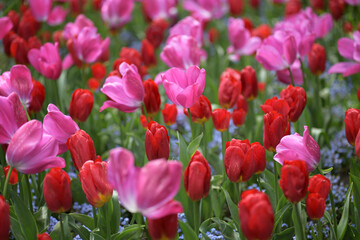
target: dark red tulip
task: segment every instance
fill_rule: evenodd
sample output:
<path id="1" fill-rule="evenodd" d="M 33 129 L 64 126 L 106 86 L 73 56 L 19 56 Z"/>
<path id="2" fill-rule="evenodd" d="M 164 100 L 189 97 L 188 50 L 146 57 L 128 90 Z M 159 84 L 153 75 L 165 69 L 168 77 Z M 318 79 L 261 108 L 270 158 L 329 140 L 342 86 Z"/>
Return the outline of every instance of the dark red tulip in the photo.
<path id="1" fill-rule="evenodd" d="M 253 8 L 257 9 L 259 7 L 260 1 L 261 0 L 250 0 L 250 4 Z"/>
<path id="2" fill-rule="evenodd" d="M 225 72 L 223 72 L 220 78 L 220 84 L 218 92 L 218 95 L 219 103 L 222 107 L 227 108 L 231 108 L 235 105 L 242 90 L 241 77 L 241 76 L 240 72 L 233 69 L 228 68 Z"/>
<path id="3" fill-rule="evenodd" d="M 93 93 L 90 91 L 86 89 L 77 89 L 73 92 L 69 108 L 69 114 L 74 120 L 82 122 L 85 122 L 90 114 L 92 110 L 94 101 Z"/>
<path id="4" fill-rule="evenodd" d="M 100 87 L 100 83 L 103 81 L 98 81 L 100 80 L 94 78 L 90 78 L 87 83 L 88 87 L 91 91 L 95 91 Z"/>
<path id="5" fill-rule="evenodd" d="M 199 151 L 196 151 L 185 170 L 184 175 L 184 187 L 186 192 L 190 199 L 194 201 L 198 201 L 202 198 L 206 197 L 208 195 L 210 187 L 211 170 L 207 161 Z"/>
<path id="6" fill-rule="evenodd" d="M 45 89 L 41 82 L 37 81 L 33 79 L 32 82 L 33 82 L 33 86 L 29 108 L 29 112 L 35 113 L 40 112 L 44 102 L 45 98 Z"/>
<path id="7" fill-rule="evenodd" d="M 318 11 L 323 10 L 325 6 L 324 4 L 324 0 L 311 0 L 310 3 L 311 7 L 316 11 Z"/>
<path id="8" fill-rule="evenodd" d="M 284 116 L 279 113 L 275 111 L 271 111 L 271 112 L 265 114 L 264 117 L 264 126 L 263 139 L 263 143 L 265 148 L 270 151 L 275 152 L 276 147 L 279 143 L 282 137 L 286 135 L 286 131 L 288 127 L 288 123 Z"/>
<path id="9" fill-rule="evenodd" d="M 36 35 L 37 31 L 40 29 L 41 25 L 40 23 L 36 21 L 29 8 L 24 13 L 20 21 L 18 26 L 17 33 L 19 36 L 26 40 L 28 40 L 32 37 Z"/>
<path id="10" fill-rule="evenodd" d="M 325 48 L 321 45 L 317 43 L 314 43 L 309 53 L 308 54 L 308 61 L 310 70 L 313 74 L 317 76 L 323 73 L 325 69 L 326 65 L 326 53 Z"/>
<path id="11" fill-rule="evenodd" d="M 10 176 L 9 180 L 9 184 L 14 185 L 18 183 L 18 176 L 17 172 L 15 168 L 13 168 L 13 169 Z M 9 165 L 4 168 L 5 178 L 7 177 L 10 167 Z"/>
<path id="12" fill-rule="evenodd" d="M 215 27 L 211 27 L 208 32 L 209 36 L 209 40 L 212 44 L 216 43 L 219 39 L 220 38 L 220 34 L 218 30 Z"/>
<path id="13" fill-rule="evenodd" d="M 141 114 L 140 117 L 140 122 L 144 129 L 148 129 L 148 121 L 145 115 Z"/>
<path id="14" fill-rule="evenodd" d="M 243 18 L 242 18 L 244 23 L 244 27 L 251 32 L 253 28 L 253 24 L 251 20 L 252 19 L 250 19 L 246 17 L 245 17 Z"/>
<path id="15" fill-rule="evenodd" d="M 106 74 L 106 69 L 104 65 L 103 64 L 98 62 L 99 63 L 96 63 L 92 65 L 91 64 L 91 68 L 92 76 L 96 79 L 97 79 L 101 80 L 105 78 Z"/>
<path id="16" fill-rule="evenodd" d="M 280 94 L 281 98 L 285 100 L 290 108 L 289 114 L 289 118 L 291 122 L 296 122 L 300 116 L 304 109 L 307 101 L 307 98 L 305 90 L 301 87 L 293 87 L 293 86 L 289 84 L 287 88 L 282 90 Z"/>
<path id="17" fill-rule="evenodd" d="M 178 218 L 177 214 L 171 214 L 158 219 L 152 219 L 148 218 L 148 231 L 151 238 L 151 239 L 156 240 L 170 240 L 175 238 L 177 234 L 178 226 Z"/>
<path id="18" fill-rule="evenodd" d="M 158 88 L 158 86 L 153 80 L 149 79 L 143 82 L 145 92 L 144 97 L 144 103 L 146 110 L 147 114 L 151 117 L 156 115 L 159 112 L 161 103 L 160 96 Z"/>
<path id="19" fill-rule="evenodd" d="M 9 205 L 6 201 L 4 197 L 1 194 L 0 196 L 0 239 L 4 239 L 5 240 L 9 238 L 10 224 Z"/>
<path id="20" fill-rule="evenodd" d="M 175 104 L 165 104 L 164 109 L 161 111 L 163 116 L 164 123 L 167 125 L 171 125 L 175 123 L 176 123 L 177 113 L 177 108 Z"/>
<path id="21" fill-rule="evenodd" d="M 314 193 L 309 193 L 306 200 L 306 210 L 309 218 L 314 220 L 318 220 L 319 219 L 324 215 L 325 209 L 325 200 L 320 194 Z"/>
<path id="22" fill-rule="evenodd" d="M 51 238 L 48 233 L 43 233 L 41 234 L 37 234 L 37 239 L 40 240 L 51 240 Z"/>
<path id="23" fill-rule="evenodd" d="M 286 3 L 285 10 L 285 15 L 286 17 L 299 13 L 299 12 L 301 9 L 301 1 L 299 0 L 290 0 Z"/>
<path id="24" fill-rule="evenodd" d="M 149 67 L 154 66 L 155 66 L 157 62 L 155 52 L 155 50 L 153 46 L 149 41 L 150 40 L 145 39 L 143 40 L 142 41 L 141 52 L 141 56 L 145 65 Z"/>
<path id="25" fill-rule="evenodd" d="M 190 109 L 190 110 L 192 121 L 193 122 L 202 124 L 207 121 L 211 118 L 212 110 L 211 104 L 209 100 L 205 96 L 201 95 L 200 97 Z M 188 110 L 184 108 L 184 111 L 185 115 L 189 117 L 188 114 Z"/>
<path id="26" fill-rule="evenodd" d="M 309 185 L 308 189 L 309 193 L 318 193 L 322 197 L 325 199 L 327 198 L 330 191 L 331 185 L 331 183 L 329 179 L 324 176 L 320 174 L 319 174 L 312 176 L 309 181 Z"/>
<path id="27" fill-rule="evenodd" d="M 165 127 L 153 121 L 150 121 L 148 125 L 148 130 L 146 131 L 145 138 L 145 148 L 147 157 L 149 161 L 152 160 L 162 158 L 168 159 L 169 157 L 169 138 L 168 133 Z"/>
<path id="28" fill-rule="evenodd" d="M 245 4 L 244 4 L 243 0 L 228 0 L 229 8 L 230 6 L 230 11 L 233 16 L 241 15 L 243 13 L 244 7 Z"/>
<path id="29" fill-rule="evenodd" d="M 28 50 L 29 52 L 27 41 L 20 37 L 16 37 L 11 43 L 10 48 L 10 52 L 12 57 L 15 59 L 16 63 L 21 64 L 28 64 L 29 62 L 27 56 Z"/>
<path id="30" fill-rule="evenodd" d="M 283 116 L 286 121 L 288 120 L 288 116 L 290 111 L 290 108 L 286 100 L 281 98 L 279 99 L 275 96 L 271 99 L 267 99 L 264 104 L 265 105 L 261 105 L 261 108 L 265 114 L 271 112 L 271 111 L 275 111 L 279 113 Z"/>
<path id="31" fill-rule="evenodd" d="M 12 29 L 11 30 L 15 32 L 17 31 L 18 23 L 19 25 L 20 18 L 19 14 L 15 11 L 14 10 L 10 10 L 7 15 L 7 17 L 9 17 L 13 25 Z"/>
<path id="32" fill-rule="evenodd" d="M 357 97 L 360 102 L 360 87 L 359 85 L 357 92 Z"/>
<path id="33" fill-rule="evenodd" d="M 72 194 L 70 184 L 71 184 L 70 179 L 67 173 L 60 168 L 52 168 L 46 175 L 43 182 L 43 193 L 45 201 L 48 207 L 52 212 L 57 213 L 67 212 L 72 206 Z"/>
<path id="34" fill-rule="evenodd" d="M 343 23 L 342 28 L 343 28 L 343 32 L 346 34 L 354 32 L 353 31 L 353 27 L 351 23 L 347 21 Z"/>
<path id="35" fill-rule="evenodd" d="M 238 100 L 236 104 L 236 108 L 234 109 L 238 110 L 243 109 L 247 114 L 248 110 L 248 103 L 244 96 L 241 93 L 238 98 Z"/>
<path id="36" fill-rule="evenodd" d="M 4 36 L 3 41 L 3 46 L 4 52 L 7 54 L 5 55 L 11 56 L 11 45 L 13 41 L 17 38 L 18 38 L 18 36 L 15 32 L 11 31 L 9 32 Z"/>
<path id="37" fill-rule="evenodd" d="M 345 131 L 346 137 L 349 143 L 350 144 L 354 146 L 355 144 L 355 139 L 358 134 L 360 127 L 360 110 L 352 108 L 349 108 L 345 113 L 345 120 L 344 118 L 345 126 Z"/>
<path id="38" fill-rule="evenodd" d="M 342 16 L 344 12 L 345 7 L 345 3 L 344 0 L 329 0 L 329 6 L 332 17 L 336 20 L 340 19 Z"/>
<path id="39" fill-rule="evenodd" d="M 146 38 L 154 47 L 156 49 L 158 48 L 163 40 L 164 36 L 164 33 L 168 26 L 168 24 L 165 20 L 161 19 L 157 19 L 150 24 L 146 30 Z"/>
<path id="40" fill-rule="evenodd" d="M 223 108 L 224 109 L 215 109 L 212 113 L 212 118 L 215 129 L 221 132 L 226 131 L 229 127 L 231 115 L 231 113 L 227 111 L 227 110 Z"/>
<path id="41" fill-rule="evenodd" d="M 258 91 L 258 86 L 256 74 L 255 70 L 250 66 L 247 66 L 241 70 L 242 93 L 242 94 L 246 99 L 251 100 L 257 97 Z"/>
<path id="42" fill-rule="evenodd" d="M 232 114 L 232 117 L 234 125 L 238 127 L 242 126 L 244 124 L 247 113 L 242 109 L 238 109 L 240 110 L 234 110 Z"/>

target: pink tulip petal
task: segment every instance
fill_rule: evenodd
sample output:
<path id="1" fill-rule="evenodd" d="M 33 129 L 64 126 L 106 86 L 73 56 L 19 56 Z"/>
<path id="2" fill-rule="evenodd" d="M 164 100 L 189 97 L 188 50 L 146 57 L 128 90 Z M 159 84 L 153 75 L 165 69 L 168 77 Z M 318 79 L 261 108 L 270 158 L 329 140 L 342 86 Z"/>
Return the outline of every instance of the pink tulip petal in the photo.
<path id="1" fill-rule="evenodd" d="M 353 60 L 353 54 L 355 50 L 354 47 L 354 41 L 348 38 L 342 38 L 338 40 L 338 50 L 341 56 L 345 57 L 345 58 Z"/>
<path id="2" fill-rule="evenodd" d="M 51 26 L 55 26 L 60 24 L 64 22 L 66 18 L 68 11 L 64 9 L 64 8 L 60 6 L 55 6 L 51 11 L 49 16 L 47 20 L 47 23 Z"/>
<path id="3" fill-rule="evenodd" d="M 360 72 L 360 63 L 357 63 L 357 64 L 350 67 L 345 71 L 343 75 L 345 76 L 343 77 L 346 77 Z"/>
<path id="4" fill-rule="evenodd" d="M 30 8 L 31 11 L 37 21 L 43 22 L 47 20 L 50 13 L 52 4 L 52 0 L 29 0 Z"/>
<path id="5" fill-rule="evenodd" d="M 33 86 L 31 74 L 30 70 L 24 65 L 16 65 L 11 68 L 10 73 L 10 80 L 12 87 L 18 94 L 22 102 L 22 103 L 27 104 L 29 103 Z"/>
<path id="6" fill-rule="evenodd" d="M 297 49 L 296 45 L 296 41 L 294 37 L 295 36 L 289 36 L 284 42 L 284 54 L 285 58 L 289 65 L 292 65 L 293 63 L 296 59 L 296 49 Z"/>
<path id="7" fill-rule="evenodd" d="M 1 17 L 0 20 L 0 40 L 3 39 L 6 34 L 11 30 L 13 26 L 12 22 L 9 17 Z"/>
<path id="8" fill-rule="evenodd" d="M 263 65 L 266 70 L 278 70 L 286 68 L 287 64 L 283 58 L 276 49 L 272 46 L 267 45 L 263 45 L 257 53 L 256 58 L 257 61 Z"/>
<path id="9" fill-rule="evenodd" d="M 355 69 L 358 64 L 359 63 L 351 62 L 341 62 L 336 64 L 331 67 L 330 68 L 328 71 L 329 74 L 337 73 L 341 73 L 343 74 L 350 68 L 355 66 Z"/>
<path id="10" fill-rule="evenodd" d="M 169 201 L 167 204 L 163 205 L 160 207 L 155 209 L 151 209 L 145 210 L 142 212 L 144 216 L 148 218 L 155 219 L 161 218 L 170 214 L 180 213 L 183 212 L 183 208 L 180 202 L 174 201 Z"/>

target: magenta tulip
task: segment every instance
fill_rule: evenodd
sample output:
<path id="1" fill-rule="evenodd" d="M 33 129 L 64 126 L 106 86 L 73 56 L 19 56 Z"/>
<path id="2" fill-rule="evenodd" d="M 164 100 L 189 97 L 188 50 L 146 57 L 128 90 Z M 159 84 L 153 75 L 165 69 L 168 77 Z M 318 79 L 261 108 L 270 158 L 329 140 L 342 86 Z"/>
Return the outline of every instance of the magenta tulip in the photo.
<path id="1" fill-rule="evenodd" d="M 51 10 L 52 4 L 52 0 L 29 0 L 30 9 L 33 15 L 37 21 L 42 22 L 46 21 L 47 20 Z"/>
<path id="2" fill-rule="evenodd" d="M 350 5 L 355 6 L 360 4 L 360 0 L 345 0 L 346 3 Z"/>
<path id="3" fill-rule="evenodd" d="M 213 18 L 217 19 L 222 17 L 228 10 L 228 5 L 227 1 L 221 0 L 185 0 L 183 4 L 184 9 L 191 12 L 191 15 L 197 19 L 199 19 L 202 21 L 208 21 L 212 19 Z"/>
<path id="4" fill-rule="evenodd" d="M 4 37 L 13 27 L 12 21 L 11 21 L 9 17 L 1 17 L 0 20 L 0 40 L 4 38 Z"/>
<path id="5" fill-rule="evenodd" d="M 184 211 L 180 203 L 172 200 L 178 192 L 181 183 L 182 165 L 177 161 L 169 161 L 162 159 L 153 160 L 141 168 L 134 166 L 134 155 L 129 151 L 120 147 L 111 150 L 109 154 L 108 177 L 109 182 L 118 193 L 119 200 L 124 207 L 132 213 L 139 212 L 146 217 L 155 219 L 163 217 L 170 214 L 179 213 Z"/>
<path id="6" fill-rule="evenodd" d="M 67 23 L 64 28 L 63 35 L 64 39 L 67 40 L 71 38 L 76 38 L 79 34 L 82 29 L 86 27 L 93 28 L 94 28 L 94 25 L 92 21 L 84 16 L 85 15 L 81 14 L 79 15 L 78 15 L 74 22 Z"/>
<path id="7" fill-rule="evenodd" d="M 177 5 L 178 0 L 142 0 L 143 8 L 146 17 L 153 21 L 155 20 L 162 19 L 171 19 L 175 17 L 176 17 L 177 11 L 176 5 Z"/>
<path id="8" fill-rule="evenodd" d="M 60 24 L 64 22 L 66 18 L 68 11 L 64 9 L 64 8 L 60 6 L 55 6 L 51 11 L 48 17 L 47 22 L 50 26 L 55 26 Z"/>
<path id="9" fill-rule="evenodd" d="M 202 46 L 203 44 L 203 29 L 201 23 L 196 19 L 190 16 L 188 16 L 180 21 L 170 29 L 169 39 L 177 35 L 184 35 L 192 37 L 197 40 L 198 46 Z"/>
<path id="10" fill-rule="evenodd" d="M 119 29 L 124 25 L 131 20 L 131 16 L 134 6 L 134 1 L 132 0 L 104 0 L 103 2 L 102 0 L 101 11 L 101 16 L 104 22 L 108 24 L 109 25 L 111 29 Z"/>

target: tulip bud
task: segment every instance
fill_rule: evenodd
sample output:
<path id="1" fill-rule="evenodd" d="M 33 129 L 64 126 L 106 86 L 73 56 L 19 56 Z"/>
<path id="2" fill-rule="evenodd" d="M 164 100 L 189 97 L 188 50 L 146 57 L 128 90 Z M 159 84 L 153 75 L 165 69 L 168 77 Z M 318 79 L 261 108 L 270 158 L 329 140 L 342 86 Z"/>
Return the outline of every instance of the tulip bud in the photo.
<path id="1" fill-rule="evenodd" d="M 209 30 L 208 35 L 209 33 L 209 39 L 210 43 L 214 44 L 214 43 L 218 41 L 220 37 L 220 33 L 219 32 L 215 27 L 211 27 Z"/>
<path id="2" fill-rule="evenodd" d="M 244 27 L 251 32 L 253 28 L 253 24 L 251 20 L 249 18 L 245 17 L 243 18 L 242 18 L 244 23 Z"/>
<path id="3" fill-rule="evenodd" d="M 293 86 L 289 84 L 287 88 L 282 90 L 280 94 L 281 98 L 285 100 L 290 108 L 289 113 L 289 117 L 291 122 L 296 122 L 300 116 L 304 109 L 307 101 L 307 98 L 305 90 L 301 87 L 293 87 Z"/>
<path id="4" fill-rule="evenodd" d="M 286 131 L 288 127 L 288 123 L 287 122 L 282 115 L 275 111 L 271 111 L 271 112 L 265 114 L 264 117 L 264 126 L 263 139 L 263 143 L 265 148 L 270 151 L 275 152 L 276 147 L 279 143 L 281 139 L 285 134 L 286 136 Z"/>
<path id="5" fill-rule="evenodd" d="M 13 168 L 11 173 L 10 176 L 9 180 L 9 184 L 14 185 L 18 183 L 18 176 L 17 172 L 15 168 Z M 7 177 L 10 167 L 9 165 L 4 168 L 5 178 Z"/>
<path id="6" fill-rule="evenodd" d="M 352 108 L 349 108 L 345 113 L 345 120 L 344 118 L 345 126 L 345 131 L 346 137 L 349 143 L 350 144 L 354 146 L 355 144 L 355 139 L 359 131 L 360 127 L 360 110 Z"/>
<path id="7" fill-rule="evenodd" d="M 87 161 L 82 167 L 79 173 L 79 178 L 81 182 L 83 190 L 85 194 L 87 199 L 92 206 L 97 208 L 101 208 L 104 204 L 110 200 L 112 196 L 113 190 L 110 184 L 107 179 L 107 166 L 108 168 L 107 162 L 101 161 L 100 157 L 95 161 Z"/>
<path id="8" fill-rule="evenodd" d="M 48 207 L 52 212 L 57 213 L 67 212 L 72 206 L 72 194 L 70 186 L 71 183 L 68 174 L 60 168 L 52 168 L 46 175 L 43 182 L 43 193 L 45 201 Z"/>
<path id="9" fill-rule="evenodd" d="M 342 28 L 343 28 L 343 32 L 346 34 L 354 32 L 353 31 L 353 27 L 351 23 L 347 21 L 343 23 Z"/>
<path id="10" fill-rule="evenodd" d="M 176 122 L 177 114 L 177 108 L 175 104 L 165 104 L 164 109 L 161 111 L 163 116 L 164 123 L 167 125 L 171 125 L 175 123 Z"/>
<path id="11" fill-rule="evenodd" d="M 271 99 L 267 99 L 264 104 L 265 105 L 261 105 L 261 108 L 265 114 L 271 112 L 271 111 L 275 111 L 279 113 L 283 116 L 286 121 L 288 121 L 288 117 L 290 109 L 288 104 L 286 100 L 281 98 L 279 99 L 275 96 Z"/>
<path id="12" fill-rule="evenodd" d="M 140 115 L 140 122 L 145 129 L 148 129 L 148 121 L 145 115 Z"/>
<path id="13" fill-rule="evenodd" d="M 326 53 L 325 48 L 321 45 L 317 43 L 314 43 L 309 53 L 308 54 L 308 61 L 310 70 L 313 74 L 317 76 L 323 73 L 325 69 L 326 65 Z"/>
<path id="14" fill-rule="evenodd" d="M 4 239 L 5 240 L 9 238 L 10 224 L 9 205 L 6 201 L 4 197 L 1 194 L 0 196 L 0 239 Z"/>
<path id="15" fill-rule="evenodd" d="M 155 50 L 152 44 L 146 39 L 144 39 L 143 41 L 142 39 L 141 54 L 142 58 L 145 65 L 146 66 L 150 67 L 151 66 L 155 66 L 157 62 L 155 52 Z"/>
<path id="16" fill-rule="evenodd" d="M 279 184 L 285 196 L 290 202 L 295 203 L 299 202 L 306 196 L 308 187 L 309 180 L 308 171 L 305 161 L 299 160 L 289 161 L 285 160 L 283 165 L 281 169 L 281 174 Z"/>
<path id="17" fill-rule="evenodd" d="M 242 109 L 238 109 L 240 110 L 234 110 L 232 114 L 232 117 L 234 125 L 238 127 L 242 126 L 244 124 L 246 116 L 247 113 Z"/>
<path id="18" fill-rule="evenodd" d="M 266 167 L 266 153 L 265 149 L 260 143 L 256 142 L 252 143 L 251 144 L 251 149 L 253 150 L 254 154 L 254 173 L 257 174 L 258 174 L 264 171 Z"/>
<path id="19" fill-rule="evenodd" d="M 147 114 L 151 117 L 157 114 L 160 108 L 161 103 L 160 96 L 157 84 L 153 81 L 153 80 L 149 79 L 143 82 L 144 88 L 144 103 L 146 110 Z"/>
<path id="20" fill-rule="evenodd" d="M 89 160 L 95 160 L 96 158 L 96 153 L 93 140 L 91 138 L 86 132 L 82 130 L 78 130 L 68 139 L 66 144 L 71 154 L 72 160 L 75 167 L 78 171 L 79 171 L 84 163 Z"/>
<path id="21" fill-rule="evenodd" d="M 10 51 L 11 55 L 15 60 L 17 64 L 29 64 L 27 56 L 28 50 L 29 50 L 27 46 L 29 45 L 27 43 L 23 38 L 17 37 L 11 42 Z"/>
<path id="22" fill-rule="evenodd" d="M 146 30 L 146 38 L 154 47 L 156 49 L 159 47 L 164 37 L 164 33 L 168 26 L 168 24 L 165 20 L 161 19 L 156 19 L 158 20 L 153 21 Z"/>
<path id="23" fill-rule="evenodd" d="M 244 96 L 241 93 L 238 98 L 238 100 L 236 106 L 236 110 L 238 110 L 243 109 L 247 114 L 248 110 L 248 103 Z"/>
<path id="24" fill-rule="evenodd" d="M 244 9 L 244 4 L 243 0 L 228 0 L 229 8 L 230 6 L 230 11 L 233 16 L 240 15 L 241 15 Z"/>
<path id="25" fill-rule="evenodd" d="M 241 81 L 241 77 L 240 73 L 232 69 L 228 69 L 223 73 L 220 78 L 220 84 L 218 94 L 219 103 L 222 107 L 227 108 L 232 108 L 236 103 L 239 95 L 240 95 L 242 88 Z"/>
<path id="26" fill-rule="evenodd" d="M 51 238 L 48 233 L 43 233 L 41 234 L 37 234 L 37 239 L 40 240 L 51 240 Z"/>
<path id="27" fill-rule="evenodd" d="M 342 16 L 344 11 L 345 5 L 345 4 L 344 0 L 329 0 L 329 6 L 331 13 L 332 17 L 336 20 L 340 19 Z"/>
<path id="28" fill-rule="evenodd" d="M 212 118 L 215 129 L 221 132 L 226 131 L 229 127 L 231 115 L 230 111 L 229 113 L 225 108 L 221 109 L 215 109 L 212 113 Z"/>
<path id="29" fill-rule="evenodd" d="M 250 66 L 248 66 L 243 69 L 242 68 L 241 75 L 242 89 L 242 93 L 246 99 L 251 100 L 257 97 L 258 92 L 257 79 L 255 70 Z"/>
<path id="30" fill-rule="evenodd" d="M 91 91 L 95 91 L 99 88 L 101 81 L 98 80 L 94 78 L 90 78 L 87 83 L 88 87 Z"/>
<path id="31" fill-rule="evenodd" d="M 241 196 L 241 200 L 238 205 L 239 213 L 239 217 L 241 224 L 241 229 L 247 239 L 256 239 L 263 240 L 270 239 L 273 230 L 274 224 L 274 215 L 269 197 L 264 193 L 254 189 L 252 190 L 248 190 L 243 192 Z"/>
<path id="32" fill-rule="evenodd" d="M 285 16 L 288 17 L 292 15 L 297 14 L 301 9 L 301 1 L 299 0 L 290 0 L 286 3 L 285 10 Z"/>
<path id="33" fill-rule="evenodd" d="M 325 210 L 325 200 L 320 194 L 314 193 L 309 193 L 306 200 L 306 210 L 308 215 L 310 219 L 317 220 L 321 218 L 324 214 Z"/>
<path id="34" fill-rule="evenodd" d="M 184 175 L 184 187 L 186 192 L 190 199 L 194 201 L 198 201 L 202 198 L 206 197 L 208 195 L 210 187 L 211 170 L 207 161 L 199 151 L 196 151 L 185 170 Z"/>
<path id="35" fill-rule="evenodd" d="M 96 63 L 92 65 L 91 64 L 91 68 L 92 76 L 96 79 L 101 80 L 105 78 L 106 74 L 106 70 L 105 66 L 101 63 Z"/>
<path id="36" fill-rule="evenodd" d="M 7 54 L 5 55 L 11 56 L 11 45 L 12 43 L 18 36 L 15 32 L 11 31 L 7 33 L 4 37 L 2 41 L 3 42 L 3 46 L 4 52 Z"/>
<path id="37" fill-rule="evenodd" d="M 311 0 L 310 3 L 311 7 L 316 11 L 319 11 L 324 9 L 324 0 Z"/>
<path id="38" fill-rule="evenodd" d="M 148 218 L 148 231 L 151 237 L 151 239 L 156 240 L 170 240 L 175 238 L 177 233 L 178 225 L 178 219 L 177 214 L 171 214 L 164 217 L 157 219 L 152 219 Z"/>
<path id="39" fill-rule="evenodd" d="M 145 148 L 147 157 L 149 161 L 152 160 L 162 158 L 168 159 L 169 157 L 169 138 L 168 133 L 165 127 L 153 121 L 150 121 L 148 125 L 148 130 L 146 131 L 145 138 Z"/>
<path id="40" fill-rule="evenodd" d="M 259 7 L 260 1 L 261 0 L 250 0 L 250 4 L 253 8 L 257 9 Z"/>
<path id="41" fill-rule="evenodd" d="M 212 109 L 210 101 L 205 96 L 201 95 L 200 97 L 190 109 L 190 110 L 192 121 L 193 122 L 202 124 L 209 120 L 211 116 Z M 184 108 L 184 114 L 189 117 L 188 112 L 188 110 Z"/>
<path id="42" fill-rule="evenodd" d="M 31 112 L 35 113 L 40 112 L 45 99 L 45 89 L 41 82 L 34 80 L 32 80 L 33 84 L 33 90 L 32 88 L 30 103 L 28 111 Z"/>
<path id="43" fill-rule="evenodd" d="M 320 175 L 322 174 L 319 174 L 312 176 L 309 181 L 309 185 L 308 189 L 309 193 L 315 193 L 319 194 L 322 198 L 326 199 L 327 198 L 330 191 L 331 185 L 331 183 L 329 179 L 324 176 Z"/>
<path id="44" fill-rule="evenodd" d="M 252 36 L 256 36 L 262 39 L 263 40 L 267 38 L 269 36 L 270 36 L 272 31 L 270 26 L 265 24 L 262 24 L 260 25 L 251 32 Z"/>
<path id="45" fill-rule="evenodd" d="M 90 91 L 86 89 L 77 89 L 73 92 L 69 108 L 69 114 L 74 120 L 82 122 L 85 122 L 90 114 L 93 107 L 94 100 L 93 93 Z"/>

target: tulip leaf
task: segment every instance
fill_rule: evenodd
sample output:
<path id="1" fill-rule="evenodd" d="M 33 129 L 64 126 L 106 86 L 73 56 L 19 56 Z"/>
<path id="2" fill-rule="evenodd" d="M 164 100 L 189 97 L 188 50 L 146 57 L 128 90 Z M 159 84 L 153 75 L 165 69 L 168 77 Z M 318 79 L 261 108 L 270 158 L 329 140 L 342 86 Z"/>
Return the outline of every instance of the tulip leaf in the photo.
<path id="1" fill-rule="evenodd" d="M 285 206 L 280 209 L 282 210 L 277 211 L 275 215 L 275 222 L 274 229 L 276 229 L 276 228 L 281 221 L 284 214 L 288 211 L 291 206 L 292 206 L 290 202 L 288 202 Z"/>
<path id="2" fill-rule="evenodd" d="M 209 229 L 213 227 L 213 225 L 215 225 L 212 220 L 213 219 L 209 218 L 208 219 L 204 221 L 201 225 L 199 229 L 202 234 L 202 239 L 209 240 L 211 240 L 209 236 L 206 235 L 208 234 L 206 234 Z"/>
<path id="3" fill-rule="evenodd" d="M 134 224 L 132 225 L 130 225 L 124 228 L 124 230 L 114 238 L 111 239 L 113 240 L 134 240 L 141 239 L 144 233 L 144 229 L 145 227 L 144 225 Z"/>
<path id="4" fill-rule="evenodd" d="M 26 240 L 26 239 L 23 234 L 21 228 L 21 227 L 17 219 L 11 216 L 10 215 L 11 227 L 11 231 L 16 240 Z"/>
<path id="5" fill-rule="evenodd" d="M 289 227 L 291 228 L 288 228 L 284 230 L 279 233 L 273 235 L 273 239 L 276 240 L 287 240 L 292 239 L 292 238 L 294 234 L 294 229 L 295 231 L 294 227 Z"/>
<path id="6" fill-rule="evenodd" d="M 74 231 L 79 235 L 82 240 L 89 240 L 90 238 L 90 232 L 83 226 L 81 226 L 71 222 L 69 222 L 69 225 L 72 229 Z"/>
<path id="7" fill-rule="evenodd" d="M 183 170 L 185 169 L 188 164 L 188 163 L 190 160 L 187 154 L 187 144 L 185 140 L 182 135 L 178 132 L 177 131 L 177 135 L 179 142 L 179 161 L 182 162 L 183 166 Z"/>
<path id="8" fill-rule="evenodd" d="M 232 224 L 229 223 L 224 221 L 217 218 L 212 218 L 212 219 L 217 225 L 221 233 L 222 233 L 225 240 L 240 240 L 239 234 L 238 232 L 234 232 L 234 228 L 233 228 Z M 232 220 L 229 221 L 233 222 Z"/>
<path id="9" fill-rule="evenodd" d="M 195 153 L 199 146 L 203 137 L 203 133 L 202 133 L 190 142 L 187 148 L 187 153 L 190 158 L 191 158 L 194 153 Z"/>
<path id="10" fill-rule="evenodd" d="M 119 202 L 117 192 L 116 194 L 114 190 L 113 195 L 111 201 L 112 203 L 109 202 L 109 205 L 112 205 L 112 209 L 111 224 L 111 233 L 117 233 L 119 229 L 120 223 L 121 213 L 121 209 L 120 204 Z"/>
<path id="11" fill-rule="evenodd" d="M 351 193 L 353 185 L 353 183 L 351 183 L 346 195 L 344 206 L 341 218 L 339 223 L 337 227 L 338 239 L 340 240 L 344 238 L 348 223 L 349 213 L 349 209 Z"/>
<path id="12" fill-rule="evenodd" d="M 333 169 L 333 167 L 329 167 L 331 168 L 323 169 L 322 172 L 324 175 L 331 172 Z"/>
<path id="13" fill-rule="evenodd" d="M 179 224 L 183 234 L 184 234 L 184 240 L 191 240 L 198 239 L 198 236 L 196 234 L 187 222 L 184 222 L 180 220 L 178 220 Z"/>
<path id="14" fill-rule="evenodd" d="M 240 225 L 239 214 L 237 205 L 233 202 L 228 192 L 223 188 L 222 189 L 223 191 L 227 202 L 228 208 L 229 206 L 230 213 L 232 218 L 235 223 L 237 229 L 239 233 L 241 232 Z"/>
<path id="15" fill-rule="evenodd" d="M 333 224 L 332 225 L 332 221 L 330 213 L 327 211 L 325 211 L 324 216 L 324 217 L 327 221 L 329 224 L 330 234 L 331 232 L 332 238 L 329 239 L 335 239 L 336 237 L 336 236 Z"/>
<path id="16" fill-rule="evenodd" d="M 96 233 L 92 232 L 90 234 L 90 240 L 105 240 L 105 238 L 104 238 L 100 235 Z"/>
<path id="17" fill-rule="evenodd" d="M 78 202 L 80 204 L 87 203 L 86 195 L 84 193 L 79 179 L 78 178 L 75 178 L 71 179 L 71 188 L 73 200 L 74 202 Z"/>
<path id="18" fill-rule="evenodd" d="M 49 210 L 46 205 L 41 207 L 40 207 L 39 211 L 37 211 L 34 215 L 35 218 L 40 232 L 42 232 L 49 226 L 50 220 L 50 215 L 51 215 Z"/>
<path id="19" fill-rule="evenodd" d="M 83 225 L 84 225 L 91 230 L 92 230 L 96 227 L 95 226 L 93 218 L 87 215 L 76 213 L 70 213 L 69 215 L 75 219 L 75 220 L 79 222 Z"/>
<path id="20" fill-rule="evenodd" d="M 15 212 L 23 233 L 29 240 L 37 240 L 37 236 L 38 230 L 36 222 L 34 217 L 30 211 L 24 203 L 17 195 L 16 193 L 12 192 L 11 193 L 11 199 L 13 199 Z"/>
<path id="21" fill-rule="evenodd" d="M 50 236 L 52 240 L 62 240 L 62 236 L 61 229 L 60 220 L 54 227 L 51 233 L 50 232 Z M 71 239 L 72 237 L 69 227 L 68 215 L 64 214 L 62 214 L 63 218 L 63 223 L 64 233 L 65 239 Z"/>
<path id="22" fill-rule="evenodd" d="M 354 203 L 359 212 L 360 210 L 360 178 L 356 176 L 351 173 L 350 172 L 350 177 L 352 181 L 354 186 L 352 187 L 354 188 L 353 191 Z"/>

